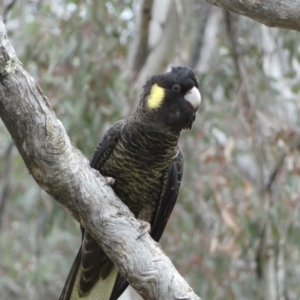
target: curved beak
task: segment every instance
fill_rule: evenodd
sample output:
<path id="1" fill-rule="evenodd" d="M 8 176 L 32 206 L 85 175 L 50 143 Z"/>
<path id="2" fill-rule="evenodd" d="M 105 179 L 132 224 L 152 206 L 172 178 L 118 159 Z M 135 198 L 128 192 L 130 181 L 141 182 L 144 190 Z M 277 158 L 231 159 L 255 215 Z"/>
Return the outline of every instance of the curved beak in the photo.
<path id="1" fill-rule="evenodd" d="M 191 104 L 196 111 L 199 107 L 201 103 L 201 96 L 199 90 L 195 87 L 194 87 L 186 93 L 184 97 L 185 100 L 191 103 Z"/>

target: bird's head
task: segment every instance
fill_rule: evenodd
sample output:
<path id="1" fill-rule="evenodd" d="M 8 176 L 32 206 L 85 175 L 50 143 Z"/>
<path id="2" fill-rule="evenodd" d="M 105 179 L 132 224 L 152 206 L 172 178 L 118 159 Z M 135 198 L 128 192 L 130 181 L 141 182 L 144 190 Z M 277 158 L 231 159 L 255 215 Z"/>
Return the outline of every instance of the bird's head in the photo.
<path id="1" fill-rule="evenodd" d="M 198 83 L 193 70 L 187 67 L 178 66 L 176 67 L 172 67 L 171 71 L 163 74 L 152 76 L 150 80 L 145 84 L 144 89 L 138 109 L 142 116 L 146 120 L 151 123 L 164 128 L 169 128 L 176 131 L 180 131 L 184 129 L 190 129 L 195 119 L 195 114 L 201 103 L 201 96 L 198 87 Z"/>

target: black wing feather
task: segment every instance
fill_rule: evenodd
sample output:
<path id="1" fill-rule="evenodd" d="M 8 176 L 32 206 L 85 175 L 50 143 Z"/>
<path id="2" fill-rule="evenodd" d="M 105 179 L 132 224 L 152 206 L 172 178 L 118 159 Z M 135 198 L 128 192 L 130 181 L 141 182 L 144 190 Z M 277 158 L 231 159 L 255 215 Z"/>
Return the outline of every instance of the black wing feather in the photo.
<path id="1" fill-rule="evenodd" d="M 163 188 L 161 198 L 159 203 L 154 217 L 151 223 L 151 232 L 150 234 L 153 239 L 158 242 L 160 239 L 173 209 L 177 199 L 181 181 L 183 172 L 183 156 L 180 148 L 179 152 L 174 161 L 167 169 L 165 175 Z"/>
<path id="2" fill-rule="evenodd" d="M 121 120 L 115 123 L 106 133 L 96 149 L 91 160 L 90 161 L 90 166 L 95 169 L 99 171 L 112 152 L 118 140 L 125 125 L 127 120 L 125 119 L 126 120 Z"/>
<path id="3" fill-rule="evenodd" d="M 81 245 L 73 263 L 71 269 L 69 273 L 66 281 L 61 294 L 59 298 L 59 300 L 69 300 L 71 297 L 72 292 L 73 288 L 76 278 L 77 273 L 80 266 L 81 260 Z"/>

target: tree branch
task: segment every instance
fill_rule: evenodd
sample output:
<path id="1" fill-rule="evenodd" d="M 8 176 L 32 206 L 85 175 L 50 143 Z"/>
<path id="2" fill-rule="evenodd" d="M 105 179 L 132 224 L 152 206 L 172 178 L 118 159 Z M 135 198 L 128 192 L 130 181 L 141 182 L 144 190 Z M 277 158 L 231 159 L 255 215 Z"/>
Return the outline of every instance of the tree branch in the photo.
<path id="1" fill-rule="evenodd" d="M 299 2 L 294 0 L 206 0 L 209 2 L 217 6 L 225 9 L 232 12 L 246 16 L 266 25 L 270 27 L 278 27 L 300 31 L 300 11 Z"/>
<path id="2" fill-rule="evenodd" d="M 271 192 L 272 187 L 280 171 L 281 170 L 284 163 L 286 157 L 286 153 L 285 153 L 281 155 L 270 176 L 266 185 L 265 186 L 265 192 L 270 194 Z"/>
<path id="3" fill-rule="evenodd" d="M 11 135 L 30 173 L 41 187 L 61 204 L 63 208 L 67 211 L 89 231 L 115 264 L 120 272 L 145 299 L 200 299 L 193 291 L 179 274 L 161 249 L 159 245 L 152 240 L 148 234 L 137 240 L 140 233 L 139 228 L 140 224 L 129 210 L 116 196 L 110 187 L 106 186 L 103 177 L 95 170 L 89 167 L 88 161 L 79 150 L 73 147 L 62 124 L 56 117 L 47 99 L 34 79 L 21 67 L 14 50 L 7 39 L 5 27 L 0 17 L 0 115 Z"/>

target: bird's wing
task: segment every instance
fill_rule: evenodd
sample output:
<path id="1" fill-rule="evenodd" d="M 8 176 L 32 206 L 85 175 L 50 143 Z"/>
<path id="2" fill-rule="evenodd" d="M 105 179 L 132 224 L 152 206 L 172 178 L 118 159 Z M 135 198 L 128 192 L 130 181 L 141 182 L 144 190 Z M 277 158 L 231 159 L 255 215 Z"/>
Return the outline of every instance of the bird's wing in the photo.
<path id="1" fill-rule="evenodd" d="M 81 260 L 81 245 L 74 261 L 70 270 L 66 281 L 61 294 L 59 298 L 59 300 L 67 300 L 71 299 L 71 295 L 73 290 L 73 288 L 76 278 L 77 273 L 80 266 Z"/>
<path id="2" fill-rule="evenodd" d="M 126 124 L 126 119 L 117 122 L 106 132 L 103 138 L 95 150 L 92 158 L 90 161 L 90 166 L 95 169 L 100 171 L 103 165 L 110 155 L 116 144 L 119 138 L 122 131 Z"/>
<path id="3" fill-rule="evenodd" d="M 177 199 L 181 181 L 183 172 L 183 154 L 180 148 L 178 154 L 176 157 L 166 170 L 165 172 L 162 191 L 159 203 L 153 218 L 151 222 L 151 230 L 150 234 L 153 239 L 158 242 L 161 237 L 175 204 Z M 125 290 L 129 284 L 125 278 L 119 274 L 110 300 L 114 300 L 118 299 Z"/>
<path id="4" fill-rule="evenodd" d="M 151 230 L 150 234 L 153 239 L 158 242 L 160 239 L 168 221 L 177 199 L 181 182 L 183 171 L 183 154 L 180 148 L 178 154 L 171 165 L 170 164 L 165 173 L 162 192 L 160 200 L 154 216 L 151 222 Z"/>
<path id="5" fill-rule="evenodd" d="M 79 288 L 79 285 L 83 293 L 88 293 L 99 279 L 99 274 L 105 277 L 106 274 L 110 272 L 113 267 L 112 263 L 100 247 L 83 227 L 81 227 L 82 233 L 82 244 L 71 268 L 59 300 L 70 300 L 72 295 L 73 288 Z M 125 120 L 121 120 L 113 125 L 106 133 L 96 149 L 90 162 L 90 166 L 95 169 L 100 170 L 103 165 L 113 150 L 127 121 Z M 77 285 L 78 280 L 77 275 L 79 270 L 84 273 L 84 276 L 80 276 L 80 283 Z"/>

